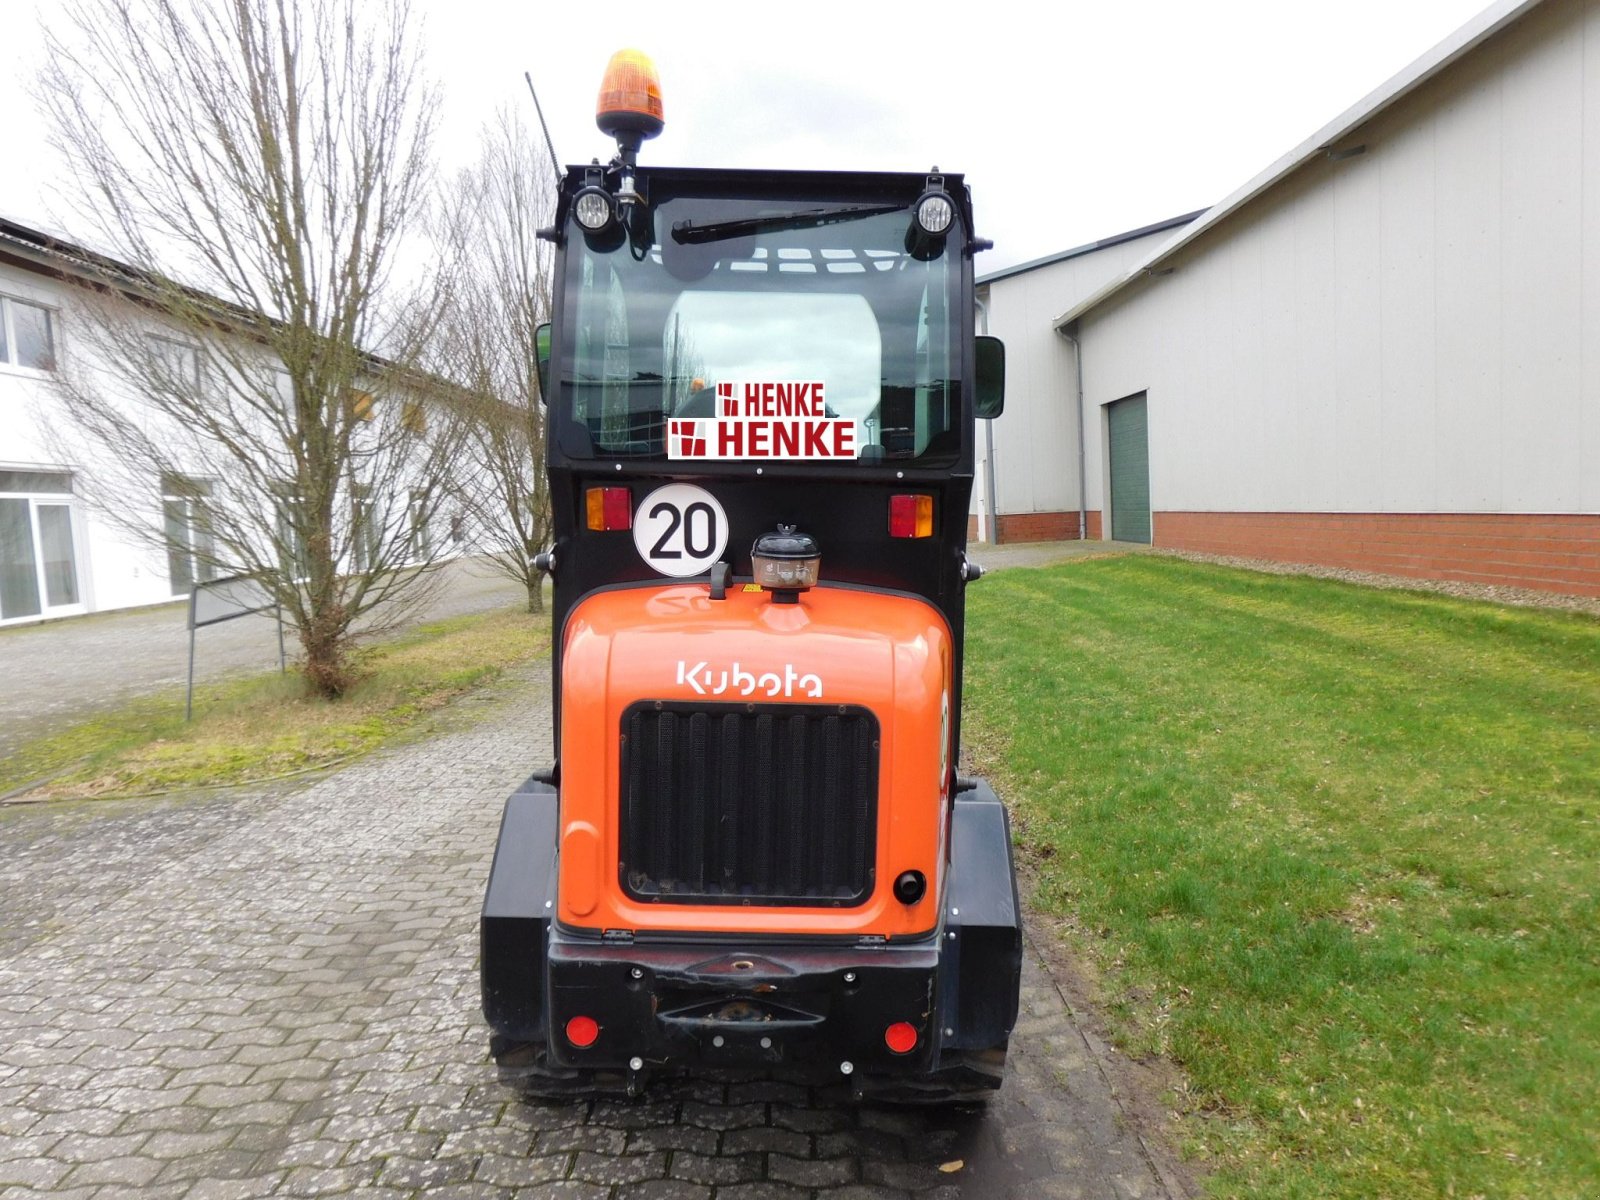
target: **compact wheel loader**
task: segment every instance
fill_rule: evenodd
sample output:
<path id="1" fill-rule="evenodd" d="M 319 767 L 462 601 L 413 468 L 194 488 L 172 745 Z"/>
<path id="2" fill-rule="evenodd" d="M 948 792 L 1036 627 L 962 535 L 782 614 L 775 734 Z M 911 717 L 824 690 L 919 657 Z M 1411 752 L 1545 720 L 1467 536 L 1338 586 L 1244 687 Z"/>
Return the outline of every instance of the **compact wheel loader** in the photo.
<path id="1" fill-rule="evenodd" d="M 543 562 L 553 581 L 555 768 L 530 780 L 507 801 L 481 919 L 482 1004 L 501 1071 L 535 1092 L 643 1091 L 653 1079 L 735 1069 L 845 1086 L 852 1095 L 914 1101 L 982 1098 L 1000 1085 L 1019 996 L 1021 925 L 1006 812 L 987 783 L 958 775 L 965 589 L 982 571 L 965 556 L 976 421 L 1000 415 L 1005 357 L 997 340 L 974 337 L 973 229 L 969 192 L 959 174 L 671 169 L 639 165 L 640 143 L 661 129 L 660 93 L 649 61 L 628 51 L 611 60 L 598 121 L 619 147 L 612 161 L 565 171 L 554 226 L 553 316 L 542 366 L 555 539 Z"/>

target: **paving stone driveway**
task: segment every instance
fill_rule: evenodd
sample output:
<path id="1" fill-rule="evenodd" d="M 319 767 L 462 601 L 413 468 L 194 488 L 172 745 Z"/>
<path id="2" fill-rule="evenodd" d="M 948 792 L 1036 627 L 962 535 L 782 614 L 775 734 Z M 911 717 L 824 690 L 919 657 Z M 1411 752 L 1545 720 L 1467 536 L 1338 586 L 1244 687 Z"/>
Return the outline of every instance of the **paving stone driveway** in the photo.
<path id="1" fill-rule="evenodd" d="M 0 1197 L 255 1197 L 259 1196 L 704 1198 L 899 1197 L 1164 1197 L 1174 1194 L 1123 1120 L 1096 1059 L 1031 952 L 1010 1080 L 987 1111 L 839 1107 L 796 1087 L 761 1082 L 701 1084 L 641 1100 L 547 1105 L 522 1100 L 494 1080 L 477 1005 L 476 917 L 504 795 L 548 754 L 550 717 L 542 663 L 486 701 L 457 710 L 454 730 L 374 757 L 307 786 L 179 801 L 0 810 Z"/>

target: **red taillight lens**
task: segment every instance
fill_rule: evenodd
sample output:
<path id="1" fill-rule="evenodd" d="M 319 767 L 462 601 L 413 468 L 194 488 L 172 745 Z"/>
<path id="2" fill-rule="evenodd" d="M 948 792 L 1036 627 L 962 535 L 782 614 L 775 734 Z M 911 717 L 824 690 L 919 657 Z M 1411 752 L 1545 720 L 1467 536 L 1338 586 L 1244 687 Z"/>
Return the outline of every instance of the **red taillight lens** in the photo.
<path id="1" fill-rule="evenodd" d="M 933 497 L 928 495 L 898 494 L 890 496 L 889 517 L 889 533 L 894 538 L 921 538 L 931 536 L 933 529 Z"/>
<path id="2" fill-rule="evenodd" d="M 598 1037 L 599 1027 L 596 1021 L 591 1017 L 580 1015 L 570 1019 L 566 1026 L 566 1036 L 571 1044 L 579 1048 L 586 1048 L 592 1045 Z"/>
<path id="3" fill-rule="evenodd" d="M 632 511 L 630 490 L 625 487 L 589 488 L 586 493 L 586 506 L 587 526 L 590 530 L 601 531 L 630 529 Z"/>
<path id="4" fill-rule="evenodd" d="M 914 1026 L 906 1022 L 897 1022 L 887 1027 L 884 1034 L 885 1044 L 891 1052 L 898 1054 L 908 1053 L 915 1048 L 918 1038 L 917 1032 Z"/>

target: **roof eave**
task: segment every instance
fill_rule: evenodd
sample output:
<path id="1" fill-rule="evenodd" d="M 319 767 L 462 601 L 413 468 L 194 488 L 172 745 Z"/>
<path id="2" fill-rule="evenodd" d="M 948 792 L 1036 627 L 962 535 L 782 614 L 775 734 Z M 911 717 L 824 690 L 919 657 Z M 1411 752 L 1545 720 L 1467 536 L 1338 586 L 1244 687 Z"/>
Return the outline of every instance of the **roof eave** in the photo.
<path id="1" fill-rule="evenodd" d="M 1200 217 L 1208 209 L 1199 209 L 1137 228 L 1125 231 L 1088 243 L 979 276 L 975 281 L 975 286 L 984 286 L 997 281 L 1070 260 L 1179 227 Z"/>

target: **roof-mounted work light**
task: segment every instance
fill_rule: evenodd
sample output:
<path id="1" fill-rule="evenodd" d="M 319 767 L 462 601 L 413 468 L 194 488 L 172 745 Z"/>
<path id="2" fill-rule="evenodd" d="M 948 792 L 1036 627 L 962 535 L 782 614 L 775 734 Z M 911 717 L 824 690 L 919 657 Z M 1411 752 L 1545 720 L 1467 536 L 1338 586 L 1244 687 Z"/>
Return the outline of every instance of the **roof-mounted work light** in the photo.
<path id="1" fill-rule="evenodd" d="M 917 223 L 925 233 L 936 236 L 943 235 L 949 228 L 953 219 L 954 212 L 952 203 L 948 195 L 942 191 L 928 191 L 918 200 L 915 212 Z"/>
<path id="2" fill-rule="evenodd" d="M 579 190 L 574 196 L 572 204 L 574 217 L 583 228 L 591 232 L 597 232 L 605 228 L 613 218 L 612 197 L 601 186 L 589 185 Z"/>
<path id="3" fill-rule="evenodd" d="M 955 203 L 945 188 L 943 175 L 929 174 L 925 189 L 914 204 L 912 221 L 906 236 L 906 249 L 914 258 L 925 261 L 937 258 L 943 251 L 947 235 L 954 223 Z"/>

